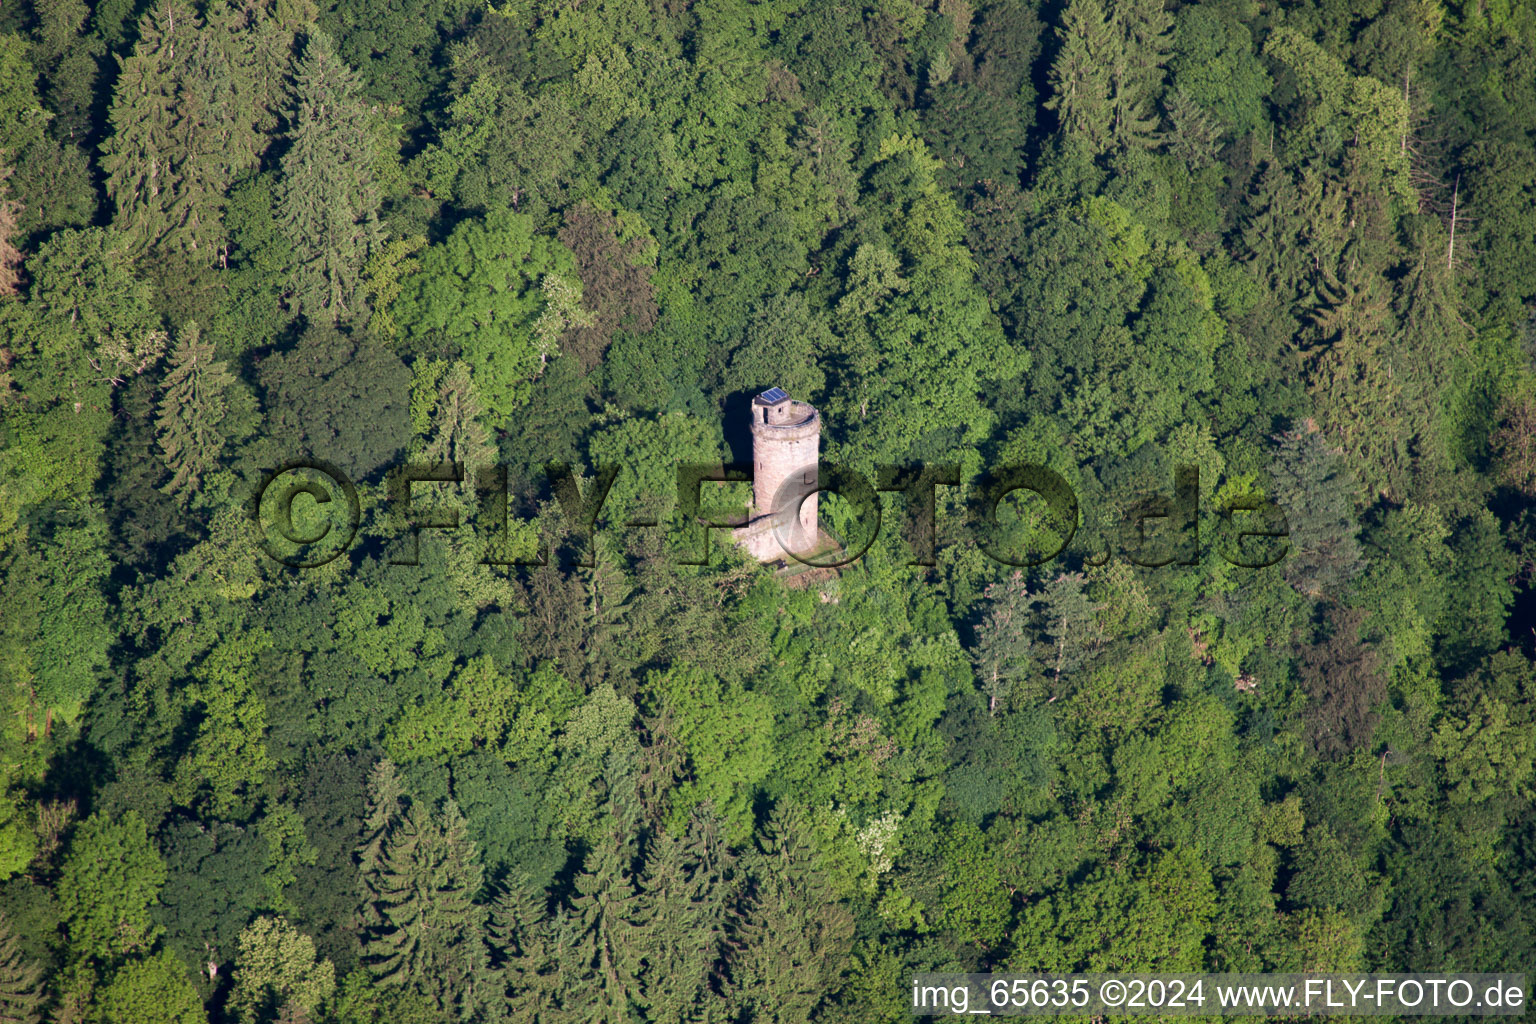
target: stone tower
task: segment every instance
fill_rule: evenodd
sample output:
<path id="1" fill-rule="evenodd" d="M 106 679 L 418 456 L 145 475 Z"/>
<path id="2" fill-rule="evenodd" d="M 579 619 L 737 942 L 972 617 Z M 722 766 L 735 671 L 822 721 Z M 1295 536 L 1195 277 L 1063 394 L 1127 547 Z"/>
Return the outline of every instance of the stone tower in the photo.
<path id="1" fill-rule="evenodd" d="M 783 558 L 786 551 L 804 555 L 815 548 L 818 539 L 817 495 L 820 419 L 818 411 L 807 403 L 791 400 L 784 390 L 774 387 L 752 398 L 750 424 L 753 452 L 753 504 L 747 524 L 736 530 L 737 540 L 757 559 L 767 561 Z M 790 514 L 796 502 L 805 494 L 810 494 L 800 505 L 798 516 L 775 531 L 775 522 L 779 513 Z"/>

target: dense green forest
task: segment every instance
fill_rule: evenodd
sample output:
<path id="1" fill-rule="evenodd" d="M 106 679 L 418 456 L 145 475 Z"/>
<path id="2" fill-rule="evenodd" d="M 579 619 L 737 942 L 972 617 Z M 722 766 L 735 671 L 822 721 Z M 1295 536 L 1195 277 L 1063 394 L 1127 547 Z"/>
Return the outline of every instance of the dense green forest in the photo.
<path id="1" fill-rule="evenodd" d="M 0 33 L 0 1020 L 127 1023 L 901 1022 L 914 971 L 1529 970 L 1536 959 L 1536 4 L 1517 0 L 345 0 L 5 0 Z M 905 496 L 884 494 L 885 526 L 864 558 L 837 571 L 758 566 L 716 532 L 711 565 L 688 565 L 673 478 L 678 462 L 750 462 L 746 402 L 773 384 L 822 410 L 824 458 L 875 480 L 878 466 L 956 464 L 963 485 L 940 487 L 933 565 L 907 545 Z M 296 458 L 326 459 L 359 485 L 358 538 L 326 566 L 296 569 L 264 555 L 248 505 L 262 475 Z M 983 469 L 1043 464 L 1071 483 L 1082 525 L 1056 558 L 1019 568 L 989 558 L 963 530 L 966 500 Z M 1145 494 L 1173 494 L 1178 466 L 1198 467 L 1201 552 L 1155 569 L 1132 564 L 1114 540 Z M 460 529 L 411 532 L 387 497 L 389 470 L 412 461 L 504 470 L 506 519 L 487 518 L 471 481 L 415 487 L 417 514 L 463 513 Z M 1216 553 L 1221 503 L 1264 499 L 1285 509 L 1290 552 L 1270 568 L 1235 567 Z M 622 470 L 593 531 L 550 484 L 553 460 L 589 489 L 601 466 Z M 1016 496 L 1003 516 L 1045 549 L 1063 525 Z M 851 504 L 822 496 L 829 531 L 857 533 Z M 501 564 L 545 548 L 546 568 Z"/>

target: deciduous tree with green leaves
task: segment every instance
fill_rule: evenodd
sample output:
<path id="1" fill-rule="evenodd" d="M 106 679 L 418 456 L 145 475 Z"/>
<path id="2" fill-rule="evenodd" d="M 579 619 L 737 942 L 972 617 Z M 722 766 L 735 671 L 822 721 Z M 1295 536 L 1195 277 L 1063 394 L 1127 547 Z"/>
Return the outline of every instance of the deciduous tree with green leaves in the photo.
<path id="1" fill-rule="evenodd" d="M 106 962 L 119 955 L 146 952 L 160 931 L 150 912 L 166 879 L 165 866 L 149 838 L 147 826 L 138 812 L 131 810 L 114 820 L 94 814 L 81 823 L 72 838 L 62 866 L 57 893 L 73 956 Z"/>

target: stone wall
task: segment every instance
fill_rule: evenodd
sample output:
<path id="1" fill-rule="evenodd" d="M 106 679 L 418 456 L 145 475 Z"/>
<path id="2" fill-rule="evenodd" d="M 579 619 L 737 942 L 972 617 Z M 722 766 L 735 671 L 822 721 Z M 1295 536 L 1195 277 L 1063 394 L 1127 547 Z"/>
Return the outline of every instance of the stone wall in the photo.
<path id="1" fill-rule="evenodd" d="M 818 538 L 817 495 L 813 493 L 801 503 L 798 519 L 781 539 L 773 528 L 774 517 L 816 487 L 819 456 L 820 417 L 818 411 L 806 403 L 787 400 L 769 405 L 758 398 L 753 399 L 751 429 L 753 444 L 753 506 L 751 521 L 737 531 L 737 539 L 756 559 L 769 560 L 784 557 L 785 549 L 802 554 L 813 550 Z"/>

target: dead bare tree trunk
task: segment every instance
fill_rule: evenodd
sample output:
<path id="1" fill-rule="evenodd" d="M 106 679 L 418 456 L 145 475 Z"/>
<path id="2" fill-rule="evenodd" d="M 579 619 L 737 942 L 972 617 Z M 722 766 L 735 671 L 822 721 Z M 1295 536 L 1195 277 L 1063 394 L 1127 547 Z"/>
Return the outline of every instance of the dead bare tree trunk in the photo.
<path id="1" fill-rule="evenodd" d="M 1459 196 L 1459 173 L 1453 189 L 1453 205 L 1447 254 L 1447 271 L 1453 271 L 1454 246 L 1457 217 L 1457 208 Z"/>

